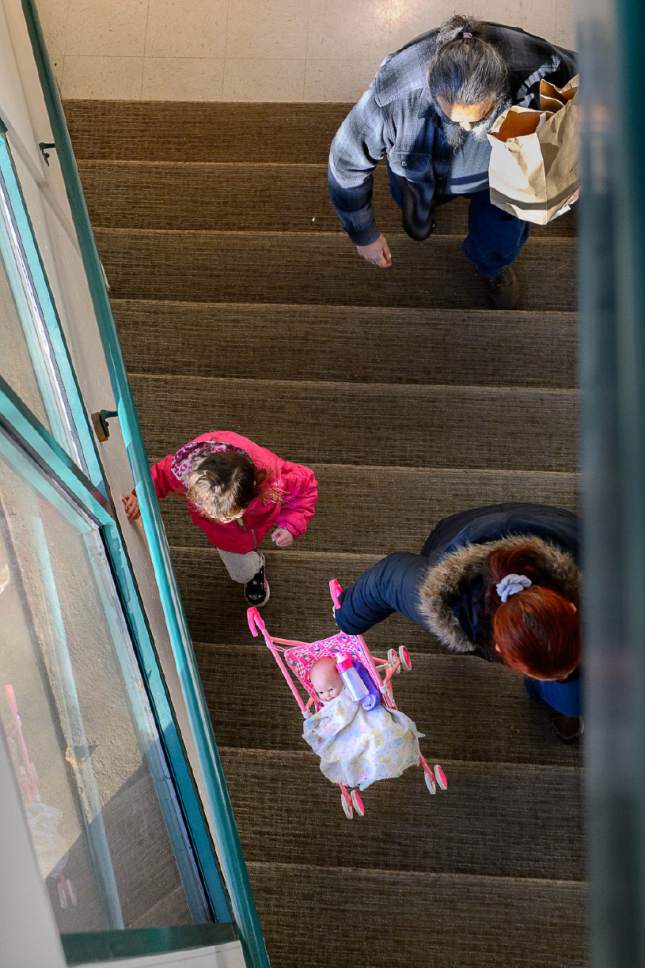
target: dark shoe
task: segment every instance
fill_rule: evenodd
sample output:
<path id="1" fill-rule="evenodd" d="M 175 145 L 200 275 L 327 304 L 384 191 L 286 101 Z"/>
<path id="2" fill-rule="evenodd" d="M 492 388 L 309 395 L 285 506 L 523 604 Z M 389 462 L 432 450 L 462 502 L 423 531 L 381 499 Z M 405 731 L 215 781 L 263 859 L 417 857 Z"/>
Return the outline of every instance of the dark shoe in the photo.
<path id="1" fill-rule="evenodd" d="M 573 743 L 580 739 L 584 732 L 584 721 L 582 717 L 567 716 L 559 713 L 554 713 L 551 719 L 553 727 L 559 739 L 563 742 L 569 744 Z"/>
<path id="2" fill-rule="evenodd" d="M 484 277 L 487 288 L 487 300 L 491 308 L 501 310 L 510 310 L 517 309 L 520 298 L 520 286 L 514 269 L 509 266 L 498 275 L 493 277 Z"/>
<path id="3" fill-rule="evenodd" d="M 270 586 L 265 574 L 265 566 L 263 565 L 250 581 L 246 583 L 244 592 L 247 603 L 252 606 L 261 607 L 268 602 L 270 595 Z"/>

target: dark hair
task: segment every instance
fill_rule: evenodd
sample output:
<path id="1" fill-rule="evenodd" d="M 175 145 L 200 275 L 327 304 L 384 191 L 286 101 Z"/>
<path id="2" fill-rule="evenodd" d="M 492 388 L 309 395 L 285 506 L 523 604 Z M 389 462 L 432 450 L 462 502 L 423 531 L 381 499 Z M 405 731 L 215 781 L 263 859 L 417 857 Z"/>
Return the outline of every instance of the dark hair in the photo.
<path id="1" fill-rule="evenodd" d="M 492 619 L 492 636 L 502 661 L 507 665 L 527 675 L 545 679 L 556 679 L 568 675 L 580 662 L 580 614 L 571 606 L 578 604 L 564 595 L 553 578 L 542 556 L 529 545 L 517 545 L 512 548 L 504 548 L 491 552 L 486 558 L 487 587 L 487 606 Z M 501 602 L 496 591 L 496 584 L 509 574 L 521 574 L 531 579 L 531 586 Z"/>
<path id="2" fill-rule="evenodd" d="M 497 102 L 507 95 L 509 87 L 508 68 L 502 56 L 495 47 L 480 36 L 481 26 L 471 18 L 460 15 L 455 15 L 439 27 L 435 51 L 429 66 L 428 82 L 431 95 L 443 98 L 448 104 L 473 105 L 492 99 Z"/>

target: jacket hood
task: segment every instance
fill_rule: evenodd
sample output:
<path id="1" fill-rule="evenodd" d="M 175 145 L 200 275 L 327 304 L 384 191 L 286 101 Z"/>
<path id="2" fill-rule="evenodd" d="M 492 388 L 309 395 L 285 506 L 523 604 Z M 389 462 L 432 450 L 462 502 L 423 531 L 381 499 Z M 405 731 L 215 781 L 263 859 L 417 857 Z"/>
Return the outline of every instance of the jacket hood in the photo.
<path id="1" fill-rule="evenodd" d="M 481 575 L 486 557 L 493 551 L 502 548 L 511 549 L 517 546 L 530 546 L 543 558 L 548 570 L 564 595 L 577 603 L 579 599 L 581 573 L 573 556 L 553 544 L 534 536 L 516 535 L 481 544 L 470 544 L 448 554 L 429 570 L 419 589 L 419 609 L 426 619 L 431 630 L 449 650 L 463 653 L 475 651 L 476 645 L 467 638 L 449 603 L 463 581 Z"/>

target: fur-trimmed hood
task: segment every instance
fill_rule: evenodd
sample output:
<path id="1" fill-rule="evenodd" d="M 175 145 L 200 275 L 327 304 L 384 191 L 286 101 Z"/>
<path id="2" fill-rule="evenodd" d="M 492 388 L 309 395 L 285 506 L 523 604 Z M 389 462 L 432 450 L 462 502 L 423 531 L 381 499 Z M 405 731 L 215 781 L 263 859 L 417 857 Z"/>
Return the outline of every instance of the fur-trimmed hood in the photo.
<path id="1" fill-rule="evenodd" d="M 467 545 L 447 554 L 435 565 L 430 567 L 425 578 L 419 587 L 419 610 L 426 620 L 430 629 L 450 651 L 465 653 L 475 651 L 478 646 L 467 637 L 449 603 L 453 600 L 468 579 L 482 578 L 485 560 L 491 552 L 502 548 L 510 550 L 519 545 L 523 547 L 529 546 L 542 557 L 550 574 L 565 596 L 574 602 L 579 602 L 581 574 L 573 555 L 538 537 L 526 535 L 515 535 L 484 543 Z"/>

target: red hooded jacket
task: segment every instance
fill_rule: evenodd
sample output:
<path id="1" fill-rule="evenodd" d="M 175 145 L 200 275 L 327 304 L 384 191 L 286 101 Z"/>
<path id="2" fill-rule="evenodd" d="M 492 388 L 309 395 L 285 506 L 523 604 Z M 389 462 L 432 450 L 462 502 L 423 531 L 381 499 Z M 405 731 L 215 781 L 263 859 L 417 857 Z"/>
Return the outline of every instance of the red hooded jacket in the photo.
<path id="1" fill-rule="evenodd" d="M 225 524 L 221 524 L 203 516 L 187 501 L 187 506 L 193 522 L 203 530 L 210 543 L 224 551 L 244 553 L 254 550 L 269 530 L 276 527 L 286 528 L 297 538 L 306 532 L 309 521 L 314 513 L 317 500 L 317 481 L 313 471 L 308 467 L 283 460 L 274 453 L 231 431 L 213 431 L 199 436 L 178 450 L 176 454 L 171 454 L 151 466 L 151 474 L 157 497 L 162 500 L 170 493 L 185 494 L 186 487 L 183 479 L 191 463 L 217 449 L 217 444 L 228 444 L 245 451 L 258 469 L 266 472 L 266 479 L 262 486 L 262 493 L 247 506 L 242 519 Z"/>

